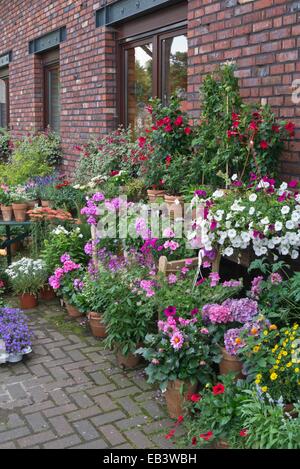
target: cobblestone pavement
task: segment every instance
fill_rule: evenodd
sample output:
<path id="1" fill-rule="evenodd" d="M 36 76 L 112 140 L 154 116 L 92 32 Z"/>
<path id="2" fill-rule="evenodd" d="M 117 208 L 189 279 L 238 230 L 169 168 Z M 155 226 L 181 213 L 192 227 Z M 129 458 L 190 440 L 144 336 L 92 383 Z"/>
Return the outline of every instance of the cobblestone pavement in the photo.
<path id="1" fill-rule="evenodd" d="M 62 310 L 55 304 L 48 306 L 41 306 L 37 311 L 29 313 L 32 328 L 35 335 L 33 353 L 20 363 L 0 365 L 0 449 L 9 448 L 17 449 L 26 448 L 93 448 L 97 449 L 112 448 L 124 449 L 137 448 L 164 448 L 173 447 L 171 442 L 163 438 L 173 424 L 167 417 L 163 400 L 153 388 L 146 383 L 142 369 L 125 372 L 117 367 L 113 353 L 103 349 L 101 342 L 89 336 L 83 336 L 55 326 L 51 319 L 61 316 Z"/>

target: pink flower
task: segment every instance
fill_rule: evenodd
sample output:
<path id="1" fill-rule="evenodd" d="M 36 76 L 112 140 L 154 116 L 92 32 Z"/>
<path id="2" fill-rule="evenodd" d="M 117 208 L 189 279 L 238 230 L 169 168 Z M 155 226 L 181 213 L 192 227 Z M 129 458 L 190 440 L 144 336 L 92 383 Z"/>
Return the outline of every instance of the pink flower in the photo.
<path id="1" fill-rule="evenodd" d="M 50 286 L 55 290 L 56 290 L 60 288 L 60 283 L 58 279 L 57 279 L 54 275 L 50 277 L 48 281 Z"/>
<path id="2" fill-rule="evenodd" d="M 212 274 L 211 272 L 209 276 L 210 282 L 210 286 L 213 287 L 217 286 L 219 282 L 220 278 L 219 274 L 216 272 L 212 272 Z"/>
<path id="3" fill-rule="evenodd" d="M 186 127 L 184 130 L 184 132 L 186 135 L 190 135 L 191 133 L 191 128 L 190 127 Z"/>
<path id="4" fill-rule="evenodd" d="M 232 317 L 230 309 L 228 307 L 220 305 L 213 305 L 209 307 L 207 312 L 209 320 L 214 324 L 223 323 L 227 323 L 231 321 L 232 321 Z"/>
<path id="5" fill-rule="evenodd" d="M 209 330 L 206 328 L 204 327 L 200 329 L 201 334 L 205 334 L 205 335 L 209 334 Z"/>
<path id="6" fill-rule="evenodd" d="M 188 265 L 186 266 L 191 265 L 192 265 L 193 261 L 192 259 L 186 259 L 185 261 L 185 265 Z"/>
<path id="7" fill-rule="evenodd" d="M 281 275 L 280 274 L 275 272 L 270 275 L 270 280 L 272 284 L 278 284 L 282 283 L 283 280 Z"/>
<path id="8" fill-rule="evenodd" d="M 189 271 L 190 270 L 186 267 L 184 267 L 181 269 L 181 273 L 184 275 L 188 273 Z"/>
<path id="9" fill-rule="evenodd" d="M 184 342 L 184 338 L 182 334 L 178 331 L 173 334 L 170 340 L 170 342 L 172 346 L 175 350 L 182 348 L 182 346 Z"/>
<path id="10" fill-rule="evenodd" d="M 67 273 L 71 271 L 76 270 L 80 268 L 80 265 L 70 260 L 69 260 L 65 262 L 64 261 L 63 268 L 64 273 Z"/>
<path id="11" fill-rule="evenodd" d="M 151 360 L 151 363 L 155 365 L 159 365 L 160 361 L 158 359 L 154 358 Z"/>
<path id="12" fill-rule="evenodd" d="M 193 308 L 195 309 L 191 310 L 190 314 L 193 316 L 199 313 L 199 309 L 197 308 Z"/>
<path id="13" fill-rule="evenodd" d="M 168 283 L 171 284 L 175 284 L 177 281 L 177 276 L 174 274 L 169 274 L 168 279 Z"/>
<path id="14" fill-rule="evenodd" d="M 66 253 L 62 255 L 60 259 L 61 262 L 63 263 L 70 260 L 71 259 L 69 255 Z"/>
<path id="15" fill-rule="evenodd" d="M 172 306 L 168 306 L 164 311 L 165 316 L 169 317 L 170 316 L 175 316 L 176 314 L 176 307 Z"/>
<path id="16" fill-rule="evenodd" d="M 175 237 L 175 235 L 174 231 L 170 228 L 166 228 L 163 232 L 163 237 L 171 238 Z"/>
<path id="17" fill-rule="evenodd" d="M 143 148 L 146 142 L 146 138 L 144 137 L 139 137 L 138 140 L 138 144 L 140 148 Z"/>
<path id="18" fill-rule="evenodd" d="M 288 185 L 290 188 L 294 188 L 298 186 L 299 182 L 300 181 L 295 180 L 291 180 L 288 184 Z"/>
<path id="19" fill-rule="evenodd" d="M 163 246 L 164 246 L 165 249 L 169 249 L 168 248 L 172 251 L 174 251 L 178 249 L 179 247 L 179 243 L 178 243 L 174 241 L 166 241 Z"/>
<path id="20" fill-rule="evenodd" d="M 203 264 L 203 268 L 210 268 L 211 267 L 211 263 L 208 261 L 204 261 Z"/>
<path id="21" fill-rule="evenodd" d="M 176 126 L 181 126 L 183 122 L 183 117 L 181 116 L 179 116 L 175 119 L 174 124 Z"/>
<path id="22" fill-rule="evenodd" d="M 213 231 L 215 230 L 217 226 L 217 222 L 216 220 L 212 220 L 212 221 L 210 225 L 210 230 Z"/>

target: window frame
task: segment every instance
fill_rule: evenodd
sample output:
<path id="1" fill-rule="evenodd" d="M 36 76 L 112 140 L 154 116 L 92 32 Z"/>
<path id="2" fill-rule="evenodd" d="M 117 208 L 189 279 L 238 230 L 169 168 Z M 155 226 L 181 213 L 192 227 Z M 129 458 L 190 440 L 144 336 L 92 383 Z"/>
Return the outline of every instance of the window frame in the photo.
<path id="1" fill-rule="evenodd" d="M 49 127 L 53 132 L 54 130 L 50 124 L 50 118 L 51 102 L 49 82 L 49 74 L 53 71 L 58 71 L 60 77 L 60 67 L 59 52 L 59 48 L 54 50 L 47 53 L 42 56 L 43 76 L 43 126 L 45 130 Z M 55 133 L 60 133 L 60 125 L 59 127 L 59 131 Z"/>
<path id="2" fill-rule="evenodd" d="M 9 71 L 8 67 L 3 70 L 0 69 L 0 80 L 1 80 L 5 83 L 6 107 L 6 125 L 5 129 L 7 129 L 7 131 L 10 127 L 10 101 L 9 82 Z"/>

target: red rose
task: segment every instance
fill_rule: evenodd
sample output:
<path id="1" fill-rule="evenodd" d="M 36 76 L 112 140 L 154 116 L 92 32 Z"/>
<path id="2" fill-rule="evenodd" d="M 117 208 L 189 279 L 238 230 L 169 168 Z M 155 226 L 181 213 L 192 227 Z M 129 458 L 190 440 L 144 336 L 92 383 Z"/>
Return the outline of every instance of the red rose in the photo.
<path id="1" fill-rule="evenodd" d="M 235 113 L 232 113 L 232 120 L 235 121 L 239 119 L 239 114 Z"/>
<path id="2" fill-rule="evenodd" d="M 191 401 L 197 403 L 195 402 L 199 402 L 201 400 L 202 396 L 199 394 L 192 394 L 190 398 Z"/>
<path id="3" fill-rule="evenodd" d="M 286 129 L 290 136 L 291 137 L 295 135 L 295 124 L 291 122 L 290 122 L 285 125 L 285 129 Z"/>
<path id="4" fill-rule="evenodd" d="M 277 125 L 273 125 L 272 127 L 272 131 L 276 133 L 279 133 L 280 131 L 280 127 Z"/>
<path id="5" fill-rule="evenodd" d="M 171 132 L 172 130 L 172 126 L 169 124 L 167 124 L 164 129 L 166 133 L 167 132 Z"/>
<path id="6" fill-rule="evenodd" d="M 174 124 L 176 126 L 181 126 L 183 122 L 183 117 L 181 116 L 179 116 L 175 119 Z"/>
<path id="7" fill-rule="evenodd" d="M 248 434 L 248 430 L 246 429 L 242 429 L 239 433 L 240 436 L 242 437 L 246 437 Z"/>
<path id="8" fill-rule="evenodd" d="M 213 436 L 213 432 L 211 431 L 206 432 L 208 433 L 201 434 L 199 435 L 200 437 L 201 438 L 206 441 L 209 441 Z"/>
<path id="9" fill-rule="evenodd" d="M 267 141 L 263 140 L 260 142 L 260 148 L 264 150 L 268 149 L 269 145 Z"/>
<path id="10" fill-rule="evenodd" d="M 233 128 L 238 128 L 239 126 L 239 121 L 234 121 L 232 125 Z"/>
<path id="11" fill-rule="evenodd" d="M 191 128 L 190 127 L 186 127 L 184 130 L 184 132 L 186 135 L 190 135 L 191 133 Z"/>
<path id="12" fill-rule="evenodd" d="M 170 117 L 166 116 L 168 117 L 164 117 L 163 120 L 163 124 L 167 125 L 171 123 L 171 121 Z"/>
<path id="13" fill-rule="evenodd" d="M 138 140 L 138 144 L 140 148 L 143 148 L 146 142 L 146 138 L 144 137 L 139 137 Z"/>
<path id="14" fill-rule="evenodd" d="M 164 123 L 163 119 L 158 119 L 160 120 L 157 120 L 156 125 L 157 127 L 161 127 L 165 124 Z"/>
<path id="15" fill-rule="evenodd" d="M 252 130 L 256 130 L 258 129 L 257 124 L 256 122 L 252 121 L 251 123 L 250 121 L 249 128 Z"/>
<path id="16" fill-rule="evenodd" d="M 225 386 L 221 383 L 217 383 L 217 385 L 213 387 L 213 394 L 216 395 L 223 394 L 225 391 Z"/>

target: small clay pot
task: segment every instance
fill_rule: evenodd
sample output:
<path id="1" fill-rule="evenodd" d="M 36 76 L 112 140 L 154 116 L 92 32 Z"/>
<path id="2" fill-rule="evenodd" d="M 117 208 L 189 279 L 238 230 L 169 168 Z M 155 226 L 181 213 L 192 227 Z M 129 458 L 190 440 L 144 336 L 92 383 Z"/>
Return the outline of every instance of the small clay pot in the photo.
<path id="1" fill-rule="evenodd" d="M 223 347 L 221 347 L 222 357 L 221 361 L 219 365 L 219 370 L 221 375 L 226 375 L 233 372 L 236 373 L 236 377 L 237 379 L 245 377 L 244 376 L 242 372 L 243 364 L 238 358 L 227 353 L 226 349 Z"/>
<path id="2" fill-rule="evenodd" d="M 40 299 L 44 301 L 49 301 L 53 300 L 56 296 L 55 292 L 54 292 L 53 288 L 48 285 L 46 285 L 40 290 L 39 295 Z"/>
<path id="3" fill-rule="evenodd" d="M 27 211 L 27 207 L 28 209 L 27 203 L 13 203 L 12 206 L 14 214 L 15 220 L 19 222 L 24 222 L 26 219 Z"/>
<path id="4" fill-rule="evenodd" d="M 175 219 L 179 218 L 183 218 L 184 214 L 184 200 L 182 196 L 173 196 L 165 194 L 164 199 L 167 206 L 170 217 Z"/>
<path id="5" fill-rule="evenodd" d="M 12 206 L 7 206 L 1 205 L 1 209 L 3 220 L 4 221 L 11 221 L 13 217 L 13 211 Z"/>
<path id="6" fill-rule="evenodd" d="M 121 368 L 125 369 L 129 369 L 136 368 L 139 364 L 141 361 L 141 357 L 133 354 L 134 353 L 129 353 L 127 356 L 123 355 L 118 349 L 116 353 L 116 358 L 118 366 Z"/>
<path id="7" fill-rule="evenodd" d="M 38 303 L 38 301 L 36 295 L 28 293 L 23 293 L 25 294 L 20 295 L 19 299 L 20 301 L 20 308 L 24 310 L 33 309 L 37 307 Z"/>
<path id="8" fill-rule="evenodd" d="M 69 316 L 73 318 L 78 318 L 82 316 L 82 313 L 79 312 L 77 308 L 72 305 L 71 305 L 66 302 L 65 301 L 65 306 L 67 310 Z"/>
<path id="9" fill-rule="evenodd" d="M 41 206 L 44 207 L 50 207 L 50 201 L 42 200 L 41 201 Z"/>
<path id="10" fill-rule="evenodd" d="M 163 190 L 147 190 L 148 199 L 150 203 L 154 203 L 158 201 L 158 199 L 163 199 L 165 194 L 165 191 Z"/>
<path id="11" fill-rule="evenodd" d="M 285 404 L 283 410 L 284 408 L 284 412 L 289 414 L 292 418 L 297 418 L 299 414 L 298 413 L 295 409 L 294 406 L 294 404 Z"/>
<path id="12" fill-rule="evenodd" d="M 38 205 L 38 200 L 29 200 L 27 201 L 28 209 L 31 210 L 37 207 Z"/>
<path id="13" fill-rule="evenodd" d="M 184 402 L 187 400 L 188 396 L 195 393 L 197 389 L 197 384 L 193 384 L 182 381 L 177 379 L 173 381 L 169 381 L 165 395 L 167 407 L 170 418 L 177 419 L 181 414 L 182 416 Z"/>
<path id="14" fill-rule="evenodd" d="M 89 324 L 91 329 L 92 335 L 95 337 L 104 338 L 107 336 L 106 327 L 104 323 L 103 322 L 102 314 L 94 312 L 90 312 L 88 315 Z"/>

